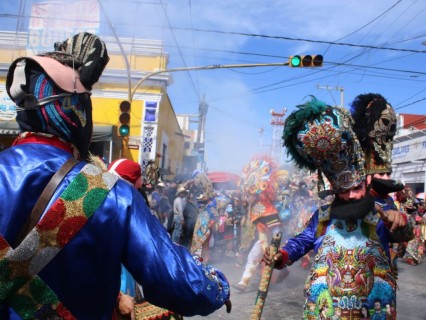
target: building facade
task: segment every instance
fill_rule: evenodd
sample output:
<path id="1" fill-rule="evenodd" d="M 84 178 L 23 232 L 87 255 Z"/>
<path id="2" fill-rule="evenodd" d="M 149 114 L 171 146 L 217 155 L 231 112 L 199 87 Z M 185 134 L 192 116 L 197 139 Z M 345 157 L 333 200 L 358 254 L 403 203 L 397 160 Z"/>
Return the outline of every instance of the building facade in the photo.
<path id="1" fill-rule="evenodd" d="M 397 123 L 398 133 L 394 139 L 394 145 L 392 157 L 392 162 L 393 178 L 400 180 L 407 185 L 417 194 L 426 190 L 426 115 L 401 114 L 397 114 Z"/>
<path id="2" fill-rule="evenodd" d="M 102 38 L 106 43 L 110 60 L 102 76 L 92 91 L 94 131 L 91 152 L 100 156 L 108 163 L 120 157 L 131 159 L 140 163 L 144 168 L 149 160 L 154 160 L 162 173 L 171 179 L 173 175 L 179 174 L 182 168 L 184 138 L 171 102 L 167 94 L 167 86 L 172 83 L 172 76 L 166 72 L 157 74 L 158 70 L 166 70 L 169 56 L 165 53 L 162 41 L 140 39 L 120 38 L 118 44 L 116 38 Z M 0 150 L 9 147 L 20 131 L 15 120 L 16 111 L 14 103 L 9 99 L 5 89 L 5 81 L 9 65 L 15 59 L 21 56 L 29 56 L 33 54 L 27 50 L 30 39 L 29 32 L 0 32 Z M 119 134 L 118 130 L 120 126 L 120 105 L 121 101 L 129 101 L 131 107 L 129 111 L 130 118 L 128 135 L 123 136 Z M 52 39 L 51 44 L 53 51 L 53 43 L 65 39 Z M 139 81 L 144 78 L 143 82 Z"/>

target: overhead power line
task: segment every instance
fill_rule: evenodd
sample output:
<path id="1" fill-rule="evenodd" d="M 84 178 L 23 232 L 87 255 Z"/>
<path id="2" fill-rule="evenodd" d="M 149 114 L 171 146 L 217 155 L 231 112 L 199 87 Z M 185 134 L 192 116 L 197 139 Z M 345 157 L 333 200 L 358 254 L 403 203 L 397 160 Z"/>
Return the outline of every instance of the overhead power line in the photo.
<path id="1" fill-rule="evenodd" d="M 410 103 L 406 104 L 405 105 L 394 108 L 396 110 L 397 110 L 413 105 L 426 100 L 426 97 L 425 97 L 421 99 L 419 99 Z"/>
<path id="2" fill-rule="evenodd" d="M 325 64 L 331 64 L 337 66 L 344 66 L 360 68 L 371 69 L 386 71 L 400 72 L 413 74 L 426 75 L 426 72 L 415 71 L 411 70 L 396 69 L 379 67 L 369 66 L 363 65 L 359 65 L 344 63 L 339 63 L 328 61 L 324 61 Z M 256 56 L 263 57 L 274 58 L 286 60 L 290 57 L 284 56 L 264 54 L 249 52 L 245 52 L 229 50 L 212 49 L 202 48 L 196 48 L 197 51 L 201 51 L 227 53 Z M 180 46 L 181 49 L 192 49 L 194 48 Z M 170 45 L 165 46 L 169 48 L 174 48 L 174 46 Z"/>
<path id="3" fill-rule="evenodd" d="M 260 34 L 229 31 L 207 29 L 197 28 L 190 28 L 171 26 L 169 24 L 168 28 L 175 30 L 191 31 L 222 34 L 237 35 L 251 37 L 256 37 L 265 38 L 286 40 L 291 41 L 300 41 L 314 43 L 318 43 L 334 45 L 346 46 L 364 48 L 374 49 L 381 50 L 387 50 L 404 52 L 421 53 L 426 53 L 426 50 L 418 50 L 377 46 L 357 44 L 334 41 L 317 40 L 304 38 L 297 38 L 282 36 L 276 36 Z M 30 16 L 23 15 L 7 14 L 0 14 L 0 17 L 15 18 L 30 18 Z M 420 38 L 424 38 L 426 34 L 417 36 L 405 40 L 414 40 Z M 149 27 L 156 28 L 164 28 L 164 26 L 149 25 Z M 126 23 L 119 23 L 115 26 L 125 25 L 132 26 L 132 24 Z M 46 18 L 49 19 L 57 19 L 55 18 Z M 65 18 L 62 20 L 70 20 Z M 75 19 L 71 20 L 75 22 Z"/>
<path id="4" fill-rule="evenodd" d="M 228 31 L 212 30 L 208 29 L 192 28 L 193 29 L 187 28 L 183 28 L 175 27 L 175 29 L 182 30 L 187 30 L 187 31 L 191 30 L 199 32 L 217 33 L 222 34 L 227 34 L 244 36 L 265 38 L 286 40 L 293 41 L 301 41 L 315 43 L 330 44 L 335 45 L 356 47 L 373 49 L 382 50 L 386 50 L 406 52 L 421 53 L 426 53 L 426 50 L 417 50 L 397 48 L 386 47 L 366 45 L 347 43 L 330 41 L 320 40 L 315 40 L 303 38 L 296 38 L 281 36 L 275 36 L 259 34 Z M 415 38 L 426 37 L 426 33 L 417 37 Z"/>

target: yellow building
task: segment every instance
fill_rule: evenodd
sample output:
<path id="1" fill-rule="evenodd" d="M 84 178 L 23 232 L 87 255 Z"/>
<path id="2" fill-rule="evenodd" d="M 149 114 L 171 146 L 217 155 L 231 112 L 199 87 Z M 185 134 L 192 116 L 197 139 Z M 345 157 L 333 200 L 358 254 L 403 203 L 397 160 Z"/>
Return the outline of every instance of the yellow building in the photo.
<path id="1" fill-rule="evenodd" d="M 167 73 L 162 73 L 150 76 L 155 71 L 166 69 L 169 57 L 164 53 L 162 41 L 152 40 L 120 38 L 120 47 L 115 38 L 102 38 L 106 43 L 110 60 L 99 82 L 93 87 L 92 94 L 94 129 L 93 140 L 91 148 L 92 152 L 103 157 L 108 163 L 122 156 L 141 163 L 144 168 L 149 160 L 155 160 L 161 171 L 164 175 L 162 179 L 171 179 L 174 175 L 179 174 L 182 167 L 184 136 L 180 128 L 172 105 L 167 94 L 167 87 L 172 81 L 171 75 Z M 0 32 L 0 146 L 4 148 L 9 146 L 19 131 L 13 115 L 15 111 L 12 103 L 8 99 L 5 89 L 5 79 L 9 65 L 16 58 L 27 54 L 28 34 L 24 32 Z M 131 101 L 129 129 L 129 136 L 120 136 L 117 131 L 121 125 L 119 119 L 121 114 L 120 103 L 124 101 Z M 148 78 L 136 88 L 138 81 L 144 77 Z"/>
<path id="2" fill-rule="evenodd" d="M 113 151 L 111 158 L 125 157 L 141 163 L 144 168 L 149 160 L 155 160 L 162 172 L 176 174 L 180 172 L 182 165 L 184 138 L 180 128 L 173 108 L 166 91 L 167 87 L 171 82 L 171 75 L 167 73 L 162 73 L 150 76 L 153 72 L 166 69 L 168 58 L 163 51 L 162 41 L 120 38 L 121 45 L 125 52 L 132 52 L 126 55 L 127 63 L 114 38 L 104 38 L 111 59 L 98 84 L 94 87 L 92 99 L 93 103 L 93 116 L 95 124 L 99 127 L 103 125 L 115 126 L 110 144 L 103 144 L 103 155 L 110 155 L 108 149 Z M 129 134 L 126 138 L 116 134 L 121 124 L 119 120 L 121 114 L 120 103 L 124 101 L 130 101 L 130 113 Z M 145 81 L 138 86 L 139 80 L 149 76 Z M 170 175 L 163 178 L 171 178 Z"/>

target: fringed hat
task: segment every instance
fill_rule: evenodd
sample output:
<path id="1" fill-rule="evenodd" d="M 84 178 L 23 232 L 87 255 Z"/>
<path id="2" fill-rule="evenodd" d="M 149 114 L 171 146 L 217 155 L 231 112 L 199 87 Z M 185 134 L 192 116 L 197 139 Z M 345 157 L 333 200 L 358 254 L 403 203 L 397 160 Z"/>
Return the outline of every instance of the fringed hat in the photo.
<path id="1" fill-rule="evenodd" d="M 317 171 L 319 178 L 323 172 L 335 193 L 340 193 L 348 190 L 364 181 L 366 176 L 364 155 L 353 129 L 353 120 L 348 110 L 338 107 L 331 107 L 313 97 L 307 103 L 297 106 L 298 110 L 291 113 L 286 120 L 283 135 L 284 144 L 289 154 L 295 161 L 297 166 L 302 169 L 306 169 L 312 172 Z M 320 180 L 318 188 L 322 191 L 324 187 Z"/>
<path id="2" fill-rule="evenodd" d="M 391 167 L 392 159 L 393 139 L 396 133 L 396 126 L 397 120 L 394 110 L 384 97 L 379 94 L 368 93 L 359 95 L 355 98 L 351 105 L 351 113 L 354 120 L 354 130 L 360 142 L 366 157 L 367 174 L 386 173 L 393 172 Z"/>

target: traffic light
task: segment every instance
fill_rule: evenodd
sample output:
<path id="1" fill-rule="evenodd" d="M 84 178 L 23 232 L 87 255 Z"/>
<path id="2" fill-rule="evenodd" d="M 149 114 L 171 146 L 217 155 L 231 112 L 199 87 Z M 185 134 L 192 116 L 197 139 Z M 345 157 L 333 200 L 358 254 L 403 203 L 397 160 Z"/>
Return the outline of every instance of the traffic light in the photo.
<path id="1" fill-rule="evenodd" d="M 119 135 L 122 136 L 128 136 L 130 132 L 130 126 L 129 128 L 130 118 L 130 109 L 131 105 L 130 102 L 125 100 L 125 101 L 120 102 L 120 106 L 119 107 L 121 112 L 119 118 L 120 126 L 118 130 Z"/>
<path id="2" fill-rule="evenodd" d="M 304 56 L 297 55 L 293 56 L 289 56 L 289 66 L 292 67 L 318 67 L 322 66 L 323 62 L 323 56 L 321 55 L 306 55 Z"/>

